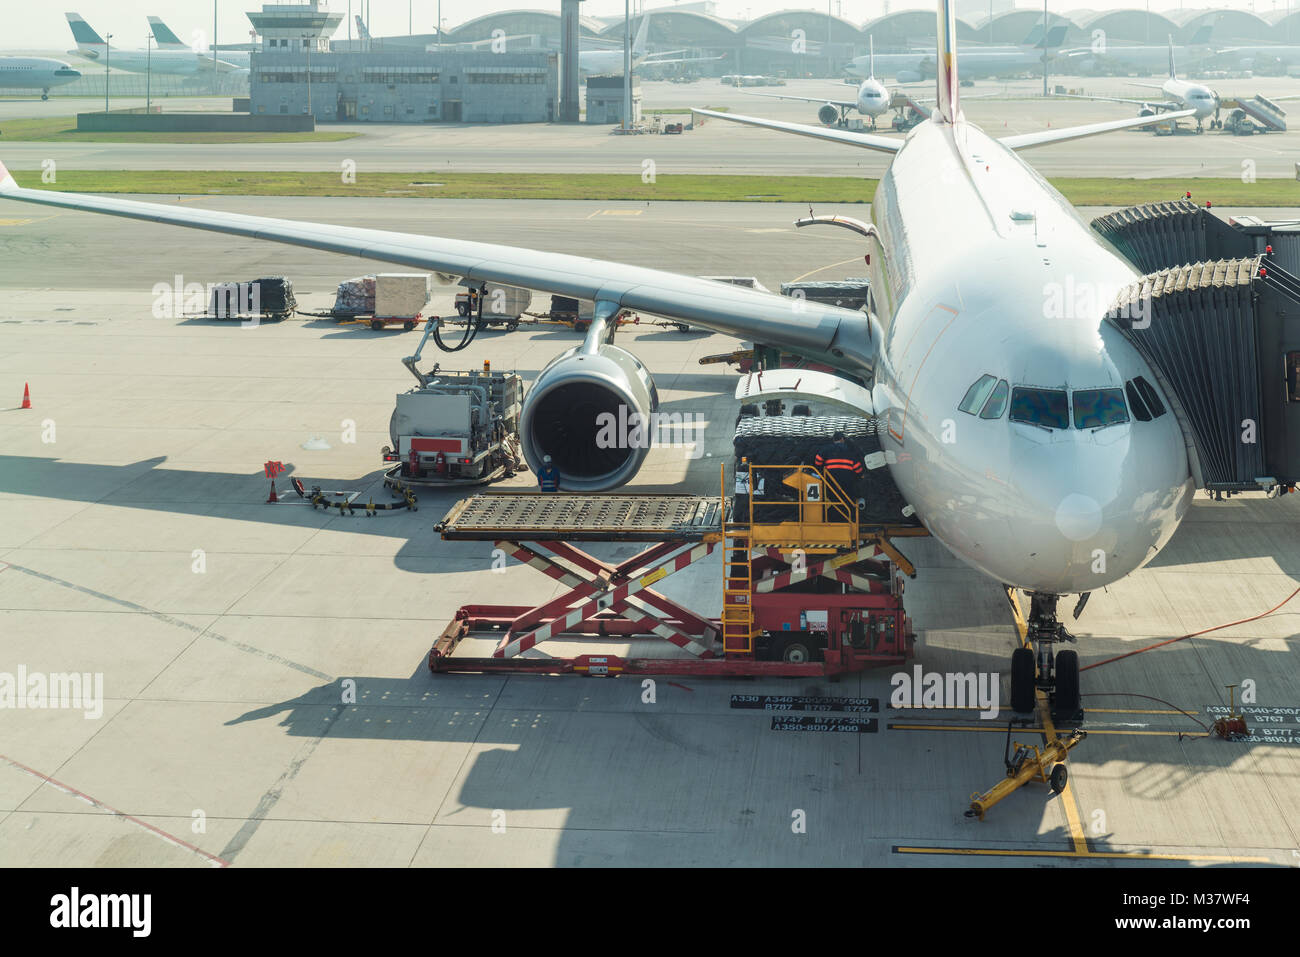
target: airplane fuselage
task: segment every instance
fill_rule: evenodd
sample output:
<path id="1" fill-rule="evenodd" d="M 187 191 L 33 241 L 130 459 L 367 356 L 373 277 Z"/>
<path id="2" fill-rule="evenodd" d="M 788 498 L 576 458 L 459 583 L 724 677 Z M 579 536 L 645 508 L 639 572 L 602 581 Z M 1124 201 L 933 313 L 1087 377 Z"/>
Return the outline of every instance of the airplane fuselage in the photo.
<path id="1" fill-rule="evenodd" d="M 885 85 L 873 77 L 869 77 L 860 84 L 857 93 L 857 109 L 862 114 L 873 118 L 881 116 L 889 111 L 891 98 Z"/>
<path id="2" fill-rule="evenodd" d="M 1055 594 L 1087 592 L 1118 580 L 1147 562 L 1170 538 L 1189 505 L 1194 489 L 1180 427 L 1154 372 L 1121 333 L 1102 318 L 1115 293 L 1138 276 L 1133 267 L 1094 233 L 1063 197 L 1016 155 L 977 128 L 961 121 L 954 126 L 925 122 L 914 129 L 879 183 L 871 211 L 880 242 L 872 247 L 872 309 L 886 330 L 872 394 L 893 479 L 929 530 L 962 560 L 1004 584 Z M 1098 390 L 1124 390 L 1139 376 L 1157 390 L 1167 411 L 1149 421 L 1138 421 L 1133 407 L 1115 424 L 1090 428 L 1084 398 Z M 982 400 L 970 414 L 958 408 L 985 375 L 1007 385 L 1006 403 L 994 417 Z M 1045 395 L 1060 400 L 1048 409 L 1029 399 Z"/>
<path id="3" fill-rule="evenodd" d="M 1201 84 L 1178 78 L 1171 77 L 1162 84 L 1162 92 L 1172 101 L 1180 103 L 1186 108 L 1191 108 L 1197 111 L 1195 117 L 1198 121 L 1213 115 L 1219 105 L 1218 97 L 1213 90 Z"/>
<path id="4" fill-rule="evenodd" d="M 986 77 L 1029 70 L 1042 70 L 1043 52 L 1040 48 L 1007 46 L 992 48 L 963 48 L 962 53 L 962 74 L 969 77 Z M 875 53 L 874 69 L 883 76 L 895 76 L 899 82 L 915 82 L 935 76 L 934 52 L 918 50 L 906 53 Z M 845 72 L 855 76 L 866 77 L 870 75 L 871 65 L 869 56 L 854 57 L 844 68 Z"/>
<path id="5" fill-rule="evenodd" d="M 82 76 L 80 72 L 72 68 L 65 62 L 49 58 L 35 57 L 12 57 L 2 56 L 0 60 L 0 88 L 19 89 L 37 89 L 46 92 L 50 89 L 73 81 Z"/>
<path id="6" fill-rule="evenodd" d="M 203 71 L 212 71 L 213 65 L 212 57 L 202 57 L 191 50 L 183 51 L 153 50 L 155 51 L 110 49 L 101 44 L 85 44 L 69 52 L 86 58 L 102 66 L 107 61 L 109 67 L 127 72 L 140 73 L 149 72 L 168 75 L 190 75 Z M 236 68 L 218 59 L 217 68 L 219 72 L 228 72 Z"/>

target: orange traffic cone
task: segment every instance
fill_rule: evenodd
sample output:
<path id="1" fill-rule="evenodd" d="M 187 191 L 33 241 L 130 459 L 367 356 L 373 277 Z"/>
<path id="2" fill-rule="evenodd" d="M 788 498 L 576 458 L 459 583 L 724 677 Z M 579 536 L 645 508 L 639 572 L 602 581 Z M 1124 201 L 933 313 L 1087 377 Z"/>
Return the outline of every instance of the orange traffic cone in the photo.
<path id="1" fill-rule="evenodd" d="M 22 400 L 21 409 L 31 409 L 32 407 L 30 397 L 29 386 L 25 382 L 23 399 Z"/>
<path id="2" fill-rule="evenodd" d="M 274 478 L 271 478 L 270 494 L 267 500 L 267 503 L 278 503 L 278 498 Z"/>

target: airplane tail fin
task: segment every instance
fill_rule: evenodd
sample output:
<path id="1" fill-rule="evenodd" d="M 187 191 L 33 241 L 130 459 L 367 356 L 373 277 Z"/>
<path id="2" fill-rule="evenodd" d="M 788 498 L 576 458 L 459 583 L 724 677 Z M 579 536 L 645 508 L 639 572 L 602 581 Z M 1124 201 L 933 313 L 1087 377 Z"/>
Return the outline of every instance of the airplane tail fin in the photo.
<path id="1" fill-rule="evenodd" d="M 354 15 L 358 33 L 358 37 L 363 40 L 370 40 L 371 37 L 367 28 L 360 14 Z"/>
<path id="2" fill-rule="evenodd" d="M 1176 78 L 1173 36 L 1169 34 L 1168 39 L 1168 60 L 1169 78 Z"/>
<path id="3" fill-rule="evenodd" d="M 65 14 L 75 39 L 78 45 L 95 45 L 102 46 L 105 42 L 81 16 L 73 11 Z"/>
<path id="4" fill-rule="evenodd" d="M 1206 23 L 1197 29 L 1189 41 L 1190 45 L 1205 45 L 1209 43 L 1214 27 L 1214 23 Z"/>
<path id="5" fill-rule="evenodd" d="M 956 51 L 956 29 L 955 0 L 938 0 L 937 7 L 936 90 L 937 102 L 933 117 L 940 122 L 954 123 L 960 114 Z"/>
<path id="6" fill-rule="evenodd" d="M 643 57 L 646 53 L 646 43 L 648 35 L 648 28 L 650 20 L 650 15 L 646 12 L 643 16 L 633 43 L 632 53 L 633 57 Z"/>
<path id="7" fill-rule="evenodd" d="M 157 16 L 148 16 L 152 34 L 160 49 L 175 49 L 188 48 L 164 22 Z"/>
<path id="8" fill-rule="evenodd" d="M 1067 24 L 1056 24 L 1051 27 L 1044 39 L 1043 45 L 1045 49 L 1053 49 L 1058 48 L 1063 45 L 1068 28 Z"/>

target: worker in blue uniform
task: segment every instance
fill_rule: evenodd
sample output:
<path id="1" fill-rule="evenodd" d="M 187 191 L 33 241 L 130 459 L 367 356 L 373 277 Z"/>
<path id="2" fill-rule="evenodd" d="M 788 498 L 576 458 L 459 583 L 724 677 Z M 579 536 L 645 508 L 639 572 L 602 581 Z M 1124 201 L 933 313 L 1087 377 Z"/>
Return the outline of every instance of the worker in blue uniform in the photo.
<path id="1" fill-rule="evenodd" d="M 543 467 L 536 473 L 540 492 L 557 492 L 559 488 L 560 473 L 554 466 L 550 455 L 543 455 Z"/>

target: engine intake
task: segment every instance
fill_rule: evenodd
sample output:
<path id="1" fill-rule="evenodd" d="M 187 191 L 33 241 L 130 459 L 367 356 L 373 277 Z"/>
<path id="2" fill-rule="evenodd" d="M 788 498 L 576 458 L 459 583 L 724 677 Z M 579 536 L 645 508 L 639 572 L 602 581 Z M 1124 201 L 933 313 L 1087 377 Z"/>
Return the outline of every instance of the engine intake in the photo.
<path id="1" fill-rule="evenodd" d="M 591 352 L 577 346 L 555 358 L 543 370 L 524 400 L 520 422 L 521 445 L 526 460 L 534 473 L 542 467 L 542 456 L 549 454 L 559 474 L 561 490 L 594 492 L 615 488 L 629 481 L 638 471 L 649 450 L 651 438 L 651 416 L 658 408 L 657 390 L 648 369 L 629 352 L 616 346 L 605 344 Z"/>
<path id="2" fill-rule="evenodd" d="M 833 127 L 839 124 L 840 113 L 839 109 L 834 105 L 829 102 L 820 107 L 817 114 L 820 122 L 827 127 Z"/>

